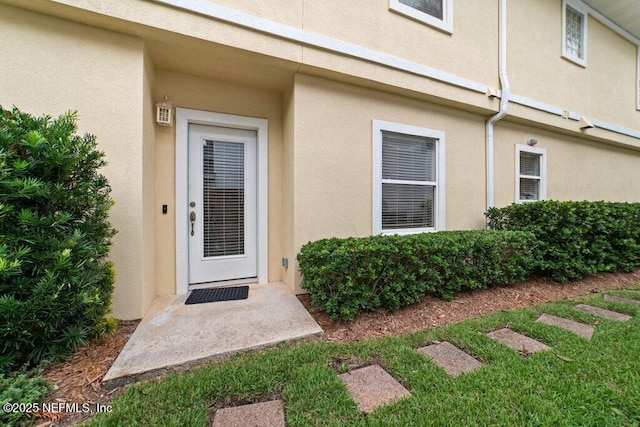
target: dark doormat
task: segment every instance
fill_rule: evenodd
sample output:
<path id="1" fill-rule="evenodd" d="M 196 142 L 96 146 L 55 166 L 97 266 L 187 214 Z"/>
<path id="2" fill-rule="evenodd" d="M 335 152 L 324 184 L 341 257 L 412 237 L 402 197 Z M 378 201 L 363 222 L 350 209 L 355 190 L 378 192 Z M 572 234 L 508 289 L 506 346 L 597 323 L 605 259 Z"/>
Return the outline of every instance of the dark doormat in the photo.
<path id="1" fill-rule="evenodd" d="M 248 298 L 249 286 L 240 286 L 236 287 L 230 287 L 206 289 L 201 289 L 193 290 L 185 302 L 187 305 L 204 303 L 222 301 L 239 300 Z"/>

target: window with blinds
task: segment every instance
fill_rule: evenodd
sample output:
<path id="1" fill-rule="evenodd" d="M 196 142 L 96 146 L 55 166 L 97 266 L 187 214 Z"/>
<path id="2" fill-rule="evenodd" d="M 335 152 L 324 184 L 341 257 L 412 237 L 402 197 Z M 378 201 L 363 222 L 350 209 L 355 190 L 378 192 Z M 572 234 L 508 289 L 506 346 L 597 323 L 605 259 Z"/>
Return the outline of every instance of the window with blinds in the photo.
<path id="1" fill-rule="evenodd" d="M 428 25 L 452 34 L 453 28 L 453 18 L 452 14 L 453 8 L 453 0 L 389 0 L 389 8 L 393 11 L 422 22 Z"/>
<path id="2" fill-rule="evenodd" d="M 244 253 L 244 163 L 244 144 L 240 143 L 206 140 L 203 144 L 203 257 L 239 255 Z"/>
<path id="3" fill-rule="evenodd" d="M 528 201 L 542 200 L 546 197 L 545 184 L 545 150 L 521 145 L 516 145 L 517 164 L 516 189 L 516 198 L 517 202 Z"/>
<path id="4" fill-rule="evenodd" d="M 435 191 L 437 186 L 436 177 L 436 139 L 386 131 L 382 131 L 382 230 L 434 228 Z"/>
<path id="5" fill-rule="evenodd" d="M 586 36 L 587 14 L 581 10 L 580 5 L 571 0 L 565 0 L 564 7 L 564 18 L 563 29 L 564 35 L 563 56 L 568 59 L 581 65 L 586 66 Z"/>

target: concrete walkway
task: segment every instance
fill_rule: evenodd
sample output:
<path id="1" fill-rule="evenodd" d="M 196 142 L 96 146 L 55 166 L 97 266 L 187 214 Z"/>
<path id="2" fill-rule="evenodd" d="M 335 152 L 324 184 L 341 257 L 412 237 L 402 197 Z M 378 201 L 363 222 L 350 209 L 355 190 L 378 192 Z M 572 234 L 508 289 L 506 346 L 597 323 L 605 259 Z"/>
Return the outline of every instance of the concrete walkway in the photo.
<path id="1" fill-rule="evenodd" d="M 184 306 L 187 295 L 173 295 L 157 297 L 145 316 L 104 378 L 103 382 L 129 382 L 166 368 L 181 366 L 189 366 L 224 357 L 234 353 L 310 337 L 322 336 L 323 331 L 295 296 L 283 282 L 261 285 L 250 285 L 249 297 L 244 300 L 216 302 Z"/>

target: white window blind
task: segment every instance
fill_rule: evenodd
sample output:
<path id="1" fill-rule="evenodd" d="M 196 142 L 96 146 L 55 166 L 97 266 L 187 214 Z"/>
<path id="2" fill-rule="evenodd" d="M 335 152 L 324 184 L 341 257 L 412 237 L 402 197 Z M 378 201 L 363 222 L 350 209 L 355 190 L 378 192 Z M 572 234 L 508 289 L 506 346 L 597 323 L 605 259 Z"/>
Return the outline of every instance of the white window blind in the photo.
<path id="1" fill-rule="evenodd" d="M 382 131 L 382 230 L 397 229 L 434 228 L 434 203 L 436 184 L 436 139 L 386 131 Z"/>
<path id="2" fill-rule="evenodd" d="M 443 18 L 443 0 L 399 0 L 400 3 L 427 14 L 432 16 L 440 20 L 444 19 Z"/>
<path id="3" fill-rule="evenodd" d="M 217 141 L 204 141 L 203 149 L 203 256 L 207 257 L 244 254 L 244 145 L 240 143 Z"/>

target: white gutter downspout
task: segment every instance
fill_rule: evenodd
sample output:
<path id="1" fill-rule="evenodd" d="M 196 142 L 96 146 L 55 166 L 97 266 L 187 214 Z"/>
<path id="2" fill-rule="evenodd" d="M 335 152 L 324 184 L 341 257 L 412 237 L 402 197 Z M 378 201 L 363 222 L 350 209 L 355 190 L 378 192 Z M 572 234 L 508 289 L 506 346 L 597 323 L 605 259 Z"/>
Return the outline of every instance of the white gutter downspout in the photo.
<path id="1" fill-rule="evenodd" d="M 486 141 L 486 187 L 487 199 L 486 204 L 487 209 L 494 207 L 494 124 L 506 115 L 509 101 L 510 89 L 507 73 L 507 63 L 506 59 L 507 53 L 507 7 L 506 9 L 507 0 L 500 0 L 499 7 L 499 78 L 501 86 L 501 91 L 500 108 L 497 114 L 488 119 L 486 123 L 485 135 Z"/>

